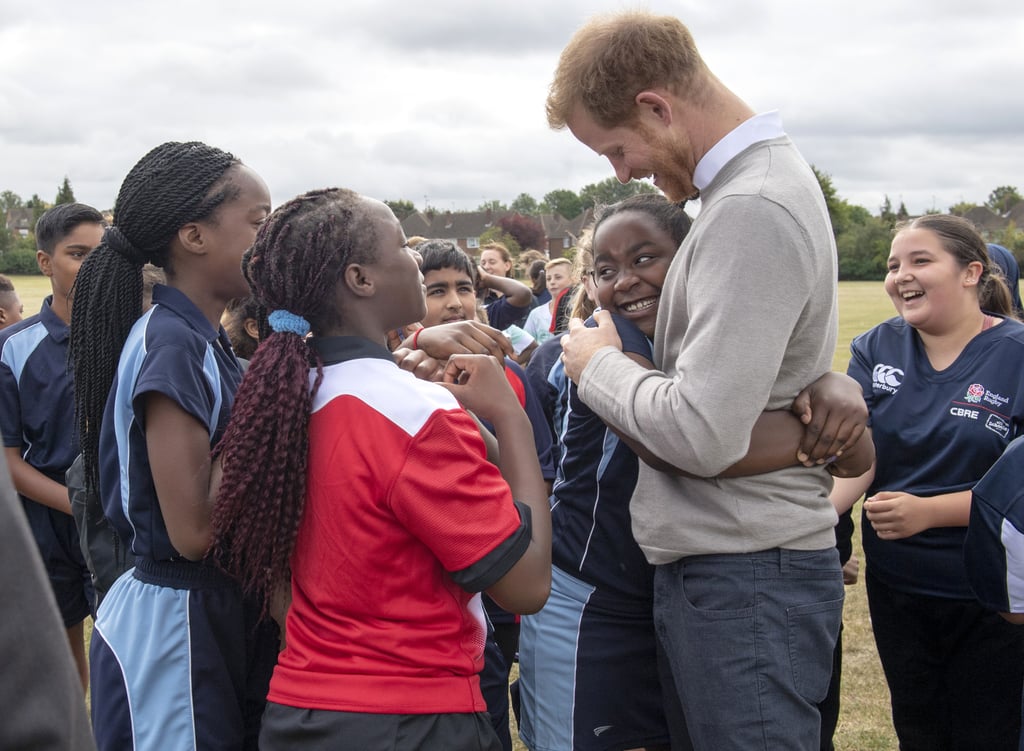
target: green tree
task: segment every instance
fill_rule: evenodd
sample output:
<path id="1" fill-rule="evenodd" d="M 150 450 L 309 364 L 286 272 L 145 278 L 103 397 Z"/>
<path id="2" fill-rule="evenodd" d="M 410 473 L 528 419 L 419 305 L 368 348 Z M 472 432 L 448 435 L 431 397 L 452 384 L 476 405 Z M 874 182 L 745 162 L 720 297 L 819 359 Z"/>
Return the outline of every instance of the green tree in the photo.
<path id="1" fill-rule="evenodd" d="M 575 219 L 583 210 L 583 203 L 579 195 L 573 191 L 566 189 L 556 189 L 546 194 L 541 205 L 541 211 L 556 213 L 567 219 Z"/>
<path id="2" fill-rule="evenodd" d="M 76 201 L 68 176 L 66 174 L 62 184 L 58 190 L 54 203 L 55 206 L 58 205 L 71 203 L 75 203 Z"/>
<path id="3" fill-rule="evenodd" d="M 658 192 L 656 187 L 645 181 L 632 180 L 624 184 L 619 182 L 616 177 L 610 177 L 598 183 L 590 184 L 581 189 L 579 193 L 584 209 L 599 205 L 609 205 L 638 194 Z"/>
<path id="4" fill-rule="evenodd" d="M 885 224 L 890 229 L 894 227 L 897 220 L 897 216 L 893 211 L 891 201 L 887 194 L 885 194 L 883 203 L 880 208 L 879 217 Z"/>
<path id="5" fill-rule="evenodd" d="M 35 249 L 31 250 L 16 246 L 0 255 L 0 273 L 15 275 L 22 275 L 41 274 L 37 262 Z"/>
<path id="6" fill-rule="evenodd" d="M 498 199 L 493 199 L 483 202 L 477 209 L 477 211 L 485 211 L 490 210 L 494 213 L 505 213 L 509 211 L 508 206 L 504 204 Z"/>
<path id="7" fill-rule="evenodd" d="M 846 201 L 840 198 L 832 182 L 832 178 L 829 174 L 819 170 L 814 165 L 810 165 L 818 181 L 824 197 L 832 226 L 834 235 L 837 236 L 846 231 L 850 224 L 851 207 Z"/>
<path id="8" fill-rule="evenodd" d="M 891 230 L 884 220 L 878 217 L 873 217 L 864 209 L 862 217 L 863 221 L 851 223 L 848 229 L 836 238 L 839 270 L 838 280 L 881 280 L 885 274 L 885 262 L 888 256 L 891 239 Z"/>
<path id="9" fill-rule="evenodd" d="M 969 202 L 961 201 L 949 207 L 948 212 L 958 216 L 963 216 L 972 209 L 977 207 L 977 204 Z"/>
<path id="10" fill-rule="evenodd" d="M 526 193 L 520 193 L 509 206 L 510 211 L 523 215 L 530 216 L 536 216 L 540 210 L 540 204 L 530 195 Z"/>
<path id="11" fill-rule="evenodd" d="M 1016 224 L 1011 221 L 1007 226 L 995 234 L 992 241 L 1007 248 L 1013 253 L 1019 264 L 1024 265 L 1024 230 L 1018 228 Z"/>
<path id="12" fill-rule="evenodd" d="M 991 192 L 985 205 L 997 214 L 1004 215 L 1015 205 L 1024 199 L 1020 194 L 1015 186 L 1001 186 L 996 188 Z"/>
<path id="13" fill-rule="evenodd" d="M 21 208 L 25 205 L 23 199 L 17 194 L 9 190 L 0 191 L 0 209 L 5 215 L 8 210 L 13 209 Z"/>
<path id="14" fill-rule="evenodd" d="M 385 200 L 384 203 L 390 208 L 397 218 L 401 221 L 416 211 L 415 207 L 412 201 L 402 199 L 400 200 Z"/>
<path id="15" fill-rule="evenodd" d="M 482 233 L 479 238 L 479 243 L 481 247 L 489 243 L 498 242 L 506 246 L 513 257 L 517 257 L 522 249 L 519 244 L 513 236 L 503 230 L 499 225 L 495 224 Z"/>
<path id="16" fill-rule="evenodd" d="M 24 207 L 32 209 L 33 214 L 32 223 L 33 228 L 41 215 L 50 207 L 37 194 L 33 194 L 31 198 L 25 202 Z"/>

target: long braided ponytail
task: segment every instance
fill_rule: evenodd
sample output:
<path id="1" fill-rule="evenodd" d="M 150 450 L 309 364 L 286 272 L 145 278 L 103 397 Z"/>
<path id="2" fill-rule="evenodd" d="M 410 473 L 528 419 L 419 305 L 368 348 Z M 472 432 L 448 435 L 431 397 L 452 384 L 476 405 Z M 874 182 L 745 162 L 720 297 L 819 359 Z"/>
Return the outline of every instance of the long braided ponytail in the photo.
<path id="1" fill-rule="evenodd" d="M 83 454 L 86 486 L 91 493 L 99 490 L 99 437 L 103 413 L 124 344 L 133 325 L 141 313 L 143 286 L 142 268 L 147 262 L 160 267 L 167 266 L 171 240 L 183 224 L 208 219 L 219 206 L 234 196 L 237 191 L 225 174 L 240 161 L 230 154 L 198 142 L 168 142 L 153 149 L 132 168 L 122 184 L 115 203 L 114 225 L 108 228 L 101 243 L 82 264 L 75 283 L 70 332 L 70 359 L 75 379 L 76 413 Z"/>
<path id="2" fill-rule="evenodd" d="M 302 329 L 272 332 L 258 347 L 237 393 L 230 423 L 216 451 L 222 457 L 223 475 L 212 517 L 214 558 L 241 582 L 244 590 L 259 597 L 265 604 L 289 582 L 289 563 L 304 508 L 308 451 L 308 430 L 312 401 L 323 375 L 321 365 L 301 337 Z M 309 192 L 278 207 L 261 226 L 255 242 L 243 259 L 243 268 L 257 301 L 266 309 L 290 322 L 307 319 L 314 333 L 335 320 L 332 297 L 338 282 L 348 264 L 367 260 L 375 245 L 373 229 L 358 195 L 348 190 L 331 189 Z M 310 387 L 310 367 L 317 369 Z"/>

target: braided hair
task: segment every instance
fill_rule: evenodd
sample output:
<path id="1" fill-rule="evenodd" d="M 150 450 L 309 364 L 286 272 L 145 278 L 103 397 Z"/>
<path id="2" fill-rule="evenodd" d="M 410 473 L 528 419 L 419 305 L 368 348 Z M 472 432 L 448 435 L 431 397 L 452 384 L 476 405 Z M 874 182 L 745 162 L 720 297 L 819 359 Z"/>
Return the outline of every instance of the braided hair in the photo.
<path id="1" fill-rule="evenodd" d="M 99 437 L 103 413 L 125 341 L 141 313 L 143 297 L 143 267 L 147 262 L 162 268 L 168 265 L 171 241 L 181 227 L 187 223 L 209 219 L 220 206 L 240 193 L 227 173 L 241 162 L 229 153 L 198 142 L 168 142 L 153 149 L 132 168 L 122 184 L 115 203 L 114 224 L 107 229 L 100 245 L 84 260 L 75 281 L 68 355 L 74 372 L 76 412 L 84 463 L 86 489 L 97 493 L 99 485 Z"/>
<path id="2" fill-rule="evenodd" d="M 237 393 L 229 425 L 215 451 L 222 460 L 223 474 L 212 516 L 213 539 L 210 550 L 215 560 L 240 582 L 245 591 L 260 598 L 266 611 L 270 600 L 287 585 L 290 575 L 290 559 L 304 508 L 308 451 L 308 427 L 313 398 L 322 379 L 322 363 L 305 342 L 299 330 L 271 332 L 256 350 Z M 273 315 L 282 314 L 292 321 L 306 319 L 315 334 L 339 321 L 333 302 L 334 291 L 347 266 L 371 260 L 376 243 L 375 229 L 359 195 L 345 189 L 326 189 L 309 192 L 278 207 L 260 227 L 255 242 L 243 258 L 243 270 L 258 303 Z M 316 368 L 311 389 L 310 368 Z"/>

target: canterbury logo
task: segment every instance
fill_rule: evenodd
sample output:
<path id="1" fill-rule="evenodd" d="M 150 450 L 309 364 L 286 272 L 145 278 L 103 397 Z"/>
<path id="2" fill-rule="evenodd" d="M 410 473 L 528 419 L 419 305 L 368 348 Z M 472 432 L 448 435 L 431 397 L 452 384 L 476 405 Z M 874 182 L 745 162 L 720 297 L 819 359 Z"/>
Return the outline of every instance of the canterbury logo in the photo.
<path id="1" fill-rule="evenodd" d="M 613 725 L 606 725 L 602 726 L 594 727 L 593 732 L 595 736 L 599 736 L 605 732 L 613 727 Z"/>
<path id="2" fill-rule="evenodd" d="M 873 370 L 872 379 L 875 388 L 891 392 L 895 392 L 900 386 L 905 372 L 901 369 L 883 364 L 876 364 Z"/>

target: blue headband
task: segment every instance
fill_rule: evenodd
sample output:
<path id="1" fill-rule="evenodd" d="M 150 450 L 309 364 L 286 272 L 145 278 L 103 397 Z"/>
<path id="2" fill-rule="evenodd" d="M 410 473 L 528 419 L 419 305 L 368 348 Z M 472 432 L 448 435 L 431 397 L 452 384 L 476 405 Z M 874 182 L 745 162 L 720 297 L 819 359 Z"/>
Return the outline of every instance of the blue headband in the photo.
<path id="1" fill-rule="evenodd" d="M 270 313 L 268 317 L 268 322 L 274 332 L 287 332 L 296 334 L 301 337 L 305 337 L 310 331 L 310 323 L 303 317 L 285 310 L 278 309 Z"/>

